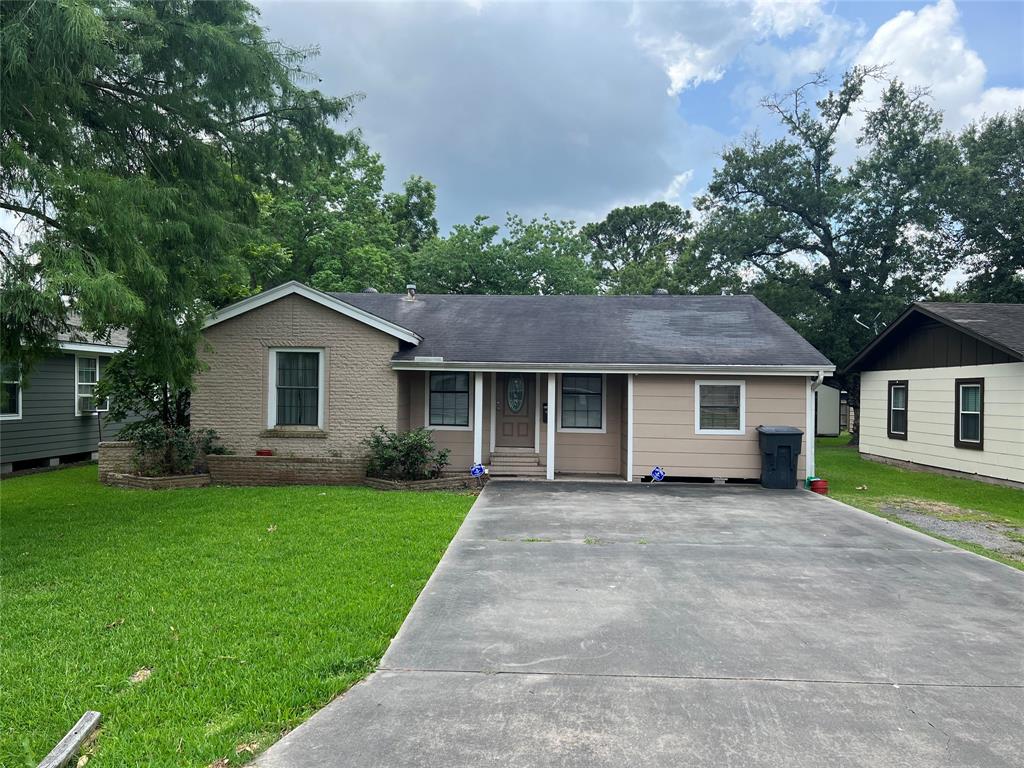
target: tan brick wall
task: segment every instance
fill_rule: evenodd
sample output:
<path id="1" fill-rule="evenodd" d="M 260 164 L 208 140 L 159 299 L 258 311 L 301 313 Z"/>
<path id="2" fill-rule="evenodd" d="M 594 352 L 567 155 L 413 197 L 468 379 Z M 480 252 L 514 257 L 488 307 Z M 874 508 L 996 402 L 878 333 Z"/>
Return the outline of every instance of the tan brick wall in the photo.
<path id="1" fill-rule="evenodd" d="M 361 443 L 378 424 L 394 430 L 397 424 L 398 402 L 397 377 L 389 361 L 398 348 L 397 339 L 294 294 L 206 329 L 199 354 L 207 368 L 197 376 L 192 397 L 192 425 L 198 428 L 215 428 L 227 448 L 239 455 L 252 456 L 257 449 L 271 449 L 276 456 L 333 456 L 359 459 L 366 453 Z M 324 434 L 318 437 L 280 437 L 267 433 L 270 349 L 278 346 L 324 349 L 325 384 Z"/>
<path id="2" fill-rule="evenodd" d="M 107 475 L 114 473 L 119 474 L 131 474 L 135 472 L 134 460 L 135 452 L 135 443 L 128 441 L 106 441 L 99 444 L 98 451 L 98 469 L 100 481 L 104 481 Z"/>
<path id="3" fill-rule="evenodd" d="M 332 485 L 361 483 L 365 478 L 366 461 L 356 458 L 310 457 L 209 456 L 210 477 L 213 483 L 227 485 Z"/>

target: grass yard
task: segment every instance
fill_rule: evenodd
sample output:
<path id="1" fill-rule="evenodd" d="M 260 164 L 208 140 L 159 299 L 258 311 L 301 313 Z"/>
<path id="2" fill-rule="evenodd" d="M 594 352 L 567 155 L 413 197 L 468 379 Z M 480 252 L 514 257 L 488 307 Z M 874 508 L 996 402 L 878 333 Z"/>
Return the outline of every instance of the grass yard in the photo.
<path id="1" fill-rule="evenodd" d="M 0 483 L 0 564 L 3 615 L 0 632 L 0 766 L 34 766 L 88 708 L 104 714 L 100 734 L 91 748 L 90 766 L 199 766 L 241 764 L 374 669 L 471 505 L 473 496 L 448 493 L 387 492 L 337 487 L 220 488 L 152 492 L 115 489 L 98 484 L 95 465 L 10 479 Z"/>
<path id="2" fill-rule="evenodd" d="M 1024 491 L 973 480 L 957 478 L 924 471 L 911 471 L 862 459 L 855 448 L 848 445 L 849 435 L 836 438 L 818 438 L 816 444 L 816 473 L 829 481 L 831 496 L 846 503 L 907 525 L 904 521 L 884 512 L 882 507 L 908 502 L 924 508 L 932 507 L 934 516 L 947 520 L 973 521 L 1005 524 L 1024 527 Z M 979 546 L 952 539 L 945 539 L 965 548 L 1023 569 L 1024 564 Z"/>

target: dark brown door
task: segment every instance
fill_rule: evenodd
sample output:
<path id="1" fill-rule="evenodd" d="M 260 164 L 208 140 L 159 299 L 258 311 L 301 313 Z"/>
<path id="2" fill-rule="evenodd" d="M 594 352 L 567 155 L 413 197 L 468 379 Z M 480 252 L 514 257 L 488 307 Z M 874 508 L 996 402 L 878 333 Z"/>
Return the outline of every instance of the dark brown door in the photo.
<path id="1" fill-rule="evenodd" d="M 535 447 L 535 375 L 522 373 L 499 373 L 496 377 L 497 414 L 495 447 Z"/>

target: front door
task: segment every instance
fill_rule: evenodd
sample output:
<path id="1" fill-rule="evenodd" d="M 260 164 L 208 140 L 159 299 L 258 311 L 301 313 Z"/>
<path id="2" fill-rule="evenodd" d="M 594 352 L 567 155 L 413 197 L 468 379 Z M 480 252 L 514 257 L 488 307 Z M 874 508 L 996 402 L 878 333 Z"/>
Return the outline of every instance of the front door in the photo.
<path id="1" fill-rule="evenodd" d="M 535 447 L 535 375 L 520 373 L 498 373 L 496 377 L 496 447 Z"/>

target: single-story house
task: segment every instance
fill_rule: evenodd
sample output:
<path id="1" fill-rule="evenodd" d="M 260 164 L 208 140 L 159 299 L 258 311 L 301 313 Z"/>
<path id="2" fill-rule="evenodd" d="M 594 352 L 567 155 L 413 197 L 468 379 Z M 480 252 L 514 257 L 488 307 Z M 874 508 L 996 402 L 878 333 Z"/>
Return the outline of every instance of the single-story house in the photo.
<path id="1" fill-rule="evenodd" d="M 13 364 L 6 363 L 1 366 L 3 395 L 0 399 L 0 474 L 40 466 L 56 466 L 63 462 L 96 459 L 100 439 L 110 439 L 124 424 L 107 422 L 104 416 L 109 408 L 109 402 L 94 399 L 93 391 L 111 357 L 124 350 L 128 342 L 125 331 L 113 331 L 109 338 L 98 339 L 81 332 L 77 318 L 71 317 L 69 330 L 58 335 L 57 342 L 59 353 L 40 361 L 25 378 Z"/>
<path id="2" fill-rule="evenodd" d="M 865 457 L 896 464 L 942 470 L 988 480 L 1024 485 L 1024 305 L 921 302 L 913 304 L 852 359 L 846 370 L 860 374 L 860 451 Z"/>
<path id="3" fill-rule="evenodd" d="M 793 426 L 814 434 L 813 388 L 835 366 L 753 296 L 637 296 L 437 295 L 361 293 L 324 293 L 292 281 L 218 311 L 206 324 L 201 355 L 206 367 L 194 383 L 192 425 L 217 429 L 226 447 L 241 456 L 270 451 L 281 457 L 363 457 L 363 441 L 378 424 L 394 430 L 429 427 L 438 446 L 451 450 L 451 471 L 468 472 L 475 462 L 488 466 L 492 475 L 599 475 L 641 480 L 659 465 L 669 478 L 757 479 L 761 465 L 756 428 L 760 424 Z M 807 441 L 800 457 L 799 477 L 814 469 L 813 440 Z"/>

